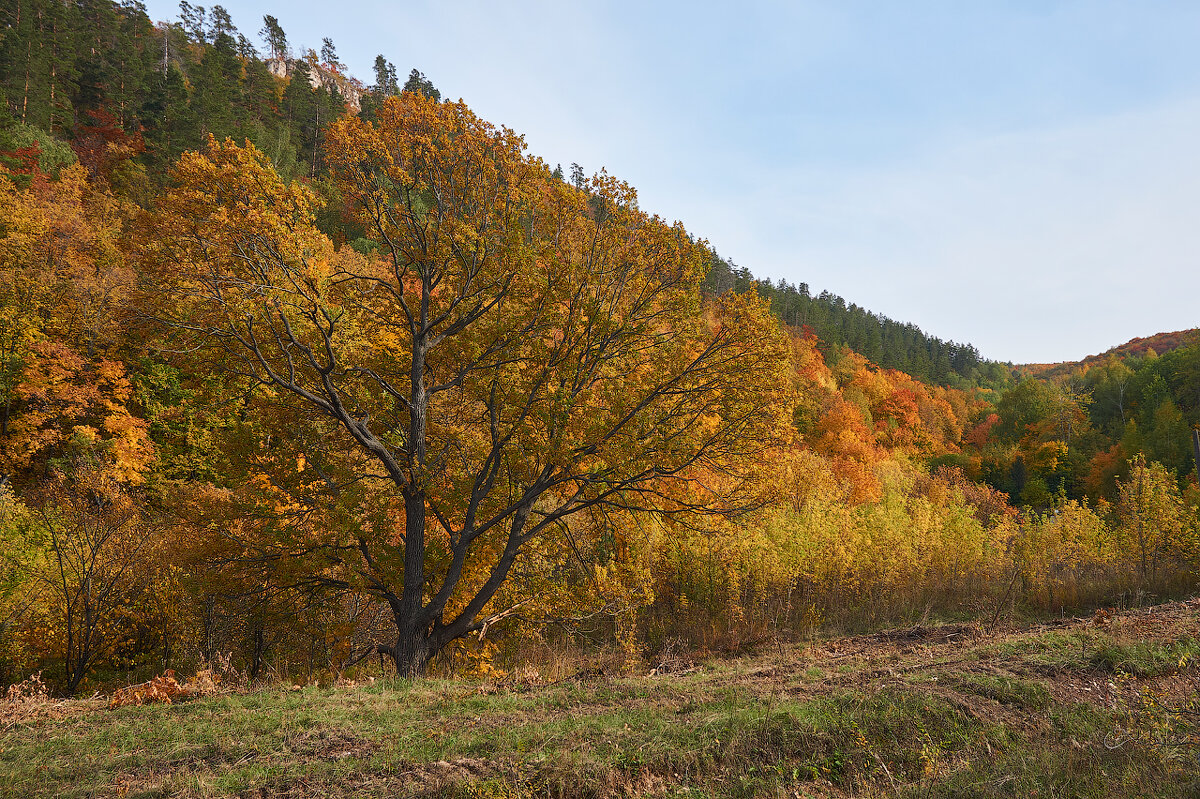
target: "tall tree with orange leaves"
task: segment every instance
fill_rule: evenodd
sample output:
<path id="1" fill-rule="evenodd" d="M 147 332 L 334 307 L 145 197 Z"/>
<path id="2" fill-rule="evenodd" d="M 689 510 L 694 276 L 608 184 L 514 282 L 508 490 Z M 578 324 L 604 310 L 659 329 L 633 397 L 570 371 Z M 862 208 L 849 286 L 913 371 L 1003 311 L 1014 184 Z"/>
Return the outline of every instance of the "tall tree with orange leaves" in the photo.
<path id="1" fill-rule="evenodd" d="M 173 299 L 160 316 L 187 346 L 211 352 L 295 415 L 296 423 L 329 429 L 323 452 L 310 452 L 304 465 L 330 496 L 356 485 L 403 514 L 331 532 L 327 543 L 343 562 L 353 554 L 356 580 L 389 604 L 396 626 L 395 643 L 378 646 L 404 674 L 415 674 L 446 644 L 513 612 L 492 602 L 522 556 L 561 540 L 573 517 L 633 509 L 671 513 L 731 511 L 752 500 L 738 489 L 738 478 L 790 425 L 788 343 L 762 303 L 732 295 L 702 310 L 699 290 L 708 253 L 681 228 L 640 212 L 632 188 L 601 174 L 582 190 L 555 180 L 544 163 L 526 155 L 521 137 L 480 120 L 465 106 L 406 93 L 381 105 L 374 123 L 345 119 L 329 131 L 329 164 L 342 195 L 383 255 L 371 260 L 333 247 L 312 227 L 313 197 L 301 187 L 284 185 L 254 148 L 211 142 L 207 154 L 187 154 L 176 169 L 177 188 L 161 203 L 156 281 Z M 720 497 L 697 478 L 715 472 L 725 476 Z"/>

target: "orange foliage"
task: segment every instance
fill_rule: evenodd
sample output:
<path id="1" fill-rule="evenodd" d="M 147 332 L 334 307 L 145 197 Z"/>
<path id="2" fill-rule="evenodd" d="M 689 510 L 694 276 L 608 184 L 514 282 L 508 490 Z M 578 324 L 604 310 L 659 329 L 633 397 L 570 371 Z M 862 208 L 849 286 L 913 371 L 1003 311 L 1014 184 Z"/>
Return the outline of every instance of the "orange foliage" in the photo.
<path id="1" fill-rule="evenodd" d="M 190 696 L 191 692 L 177 681 L 174 670 L 168 669 L 165 673 L 146 682 L 120 689 L 112 695 L 108 704 L 109 709 L 132 705 L 136 706 L 145 704 L 158 703 L 172 704 L 173 700 Z"/>
<path id="2" fill-rule="evenodd" d="M 130 160 L 145 151 L 145 143 L 139 131 L 131 135 L 121 128 L 119 120 L 108 110 L 88 110 L 86 114 L 90 121 L 78 126 L 72 146 L 79 160 L 95 176 L 109 183 L 123 167 L 127 168 Z"/>
<path id="3" fill-rule="evenodd" d="M 103 358 L 87 360 L 61 343 L 44 341 L 30 347 L 22 379 L 16 389 L 17 405 L 8 427 L 9 435 L 0 442 L 0 462 L 9 472 L 27 468 L 40 459 L 84 455 L 97 457 L 123 482 L 138 483 L 153 457 L 153 448 L 148 436 L 148 423 L 132 415 L 126 404 L 131 399 L 132 387 L 121 363 Z"/>
<path id="4" fill-rule="evenodd" d="M 152 457 L 144 423 L 134 419 L 125 406 L 133 393 L 121 365 L 107 356 L 115 351 L 122 333 L 120 312 L 134 278 L 121 253 L 121 229 L 126 210 L 111 195 L 90 185 L 83 166 L 64 168 L 56 181 L 35 170 L 26 189 L 0 179 L 0 217 L 5 220 L 0 242 L 0 462 L 7 472 L 31 467 L 38 459 L 100 448 L 117 473 L 126 481 L 136 481 Z"/>
<path id="5" fill-rule="evenodd" d="M 955 502 L 969 505 L 978 521 L 984 524 L 991 524 L 1007 520 L 1016 521 L 1018 511 L 1009 504 L 1007 495 L 986 485 L 971 480 L 959 468 L 942 466 L 933 471 L 931 475 L 918 477 L 914 485 L 914 491 L 923 495 L 931 501 L 943 506 Z"/>
<path id="6" fill-rule="evenodd" d="M 964 442 L 969 444 L 977 450 L 982 450 L 991 440 L 993 428 L 999 423 L 1000 419 L 999 415 L 995 413 L 990 413 L 983 422 L 976 425 L 964 439 Z"/>
<path id="7" fill-rule="evenodd" d="M 839 394 L 830 398 L 816 427 L 816 434 L 812 444 L 814 451 L 832 458 L 855 460 L 865 463 L 872 463 L 879 457 L 874 445 L 874 436 L 863 417 L 861 409 Z"/>
<path id="8" fill-rule="evenodd" d="M 1097 453 L 1091 460 L 1084 480 L 1090 496 L 1097 498 L 1114 496 L 1117 488 L 1117 480 L 1126 470 L 1128 462 L 1128 456 L 1122 444 L 1118 442 L 1105 451 Z"/>

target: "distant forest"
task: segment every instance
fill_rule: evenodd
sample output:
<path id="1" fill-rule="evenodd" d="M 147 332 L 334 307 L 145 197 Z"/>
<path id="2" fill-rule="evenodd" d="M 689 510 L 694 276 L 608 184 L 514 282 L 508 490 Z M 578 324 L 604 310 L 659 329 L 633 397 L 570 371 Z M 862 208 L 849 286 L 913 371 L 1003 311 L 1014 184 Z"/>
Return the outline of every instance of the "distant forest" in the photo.
<path id="1" fill-rule="evenodd" d="M 717 294 L 729 290 L 740 292 L 754 290 L 771 303 L 772 310 L 787 324 L 799 328 L 807 328 L 818 337 L 825 358 L 836 360 L 843 351 L 852 350 L 881 366 L 901 371 L 926 382 L 943 386 L 1000 388 L 1012 382 L 1012 366 L 982 359 L 974 345 L 943 340 L 926 334 L 916 325 L 899 322 L 861 307 L 827 291 L 812 296 L 806 283 L 794 285 L 782 280 L 777 283 L 757 278 L 747 269 L 715 254 L 705 283 L 708 289 Z"/>

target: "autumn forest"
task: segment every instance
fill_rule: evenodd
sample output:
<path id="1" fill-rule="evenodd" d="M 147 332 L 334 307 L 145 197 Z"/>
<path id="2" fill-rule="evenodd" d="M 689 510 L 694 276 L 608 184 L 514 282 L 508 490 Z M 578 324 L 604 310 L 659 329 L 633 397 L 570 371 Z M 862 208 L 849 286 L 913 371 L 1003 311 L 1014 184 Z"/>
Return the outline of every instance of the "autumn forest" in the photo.
<path id="1" fill-rule="evenodd" d="M 1192 433 L 1200 424 L 1200 338 L 1192 331 L 1151 337 L 1075 364 L 1011 365 L 804 285 L 759 279 L 691 231 L 640 208 L 635 188 L 606 172 L 543 163 L 516 133 L 447 98 L 416 68 L 405 77 L 381 54 L 370 85 L 347 74 L 332 43 L 295 53 L 274 16 L 257 32 L 239 32 L 226 10 L 182 4 L 178 21 L 154 25 L 138 2 L 18 0 L 4 4 L 0 45 L 0 687 L 40 674 L 58 695 L 76 695 L 221 662 L 254 680 L 314 680 L 363 673 L 497 675 L 545 647 L 616 650 L 632 668 L 670 647 L 728 653 L 763 642 L 942 619 L 990 622 L 1141 605 L 1194 592 L 1200 563 L 1200 500 Z"/>

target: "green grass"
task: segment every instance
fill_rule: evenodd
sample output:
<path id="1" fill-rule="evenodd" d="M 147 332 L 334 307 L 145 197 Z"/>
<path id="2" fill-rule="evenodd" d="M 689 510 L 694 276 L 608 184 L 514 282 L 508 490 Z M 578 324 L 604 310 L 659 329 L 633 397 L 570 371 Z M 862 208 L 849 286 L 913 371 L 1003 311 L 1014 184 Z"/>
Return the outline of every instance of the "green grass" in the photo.
<path id="1" fill-rule="evenodd" d="M 1052 697 L 1044 685 L 1038 683 L 1007 676 L 980 675 L 970 674 L 958 678 L 949 683 L 959 690 L 994 700 L 999 703 L 1030 711 L 1040 711 L 1048 709 L 1053 703 Z"/>
<path id="2" fill-rule="evenodd" d="M 1140 677 L 1155 677 L 1177 673 L 1180 668 L 1200 655 L 1200 640 L 1190 636 L 1184 636 L 1172 641 L 1101 641 L 1091 655 L 1091 663 L 1111 673 L 1131 674 Z"/>
<path id="3" fill-rule="evenodd" d="M 1089 628 L 1028 633 L 966 649 L 945 648 L 922 661 L 893 648 L 827 663 L 803 648 L 762 658 L 717 662 L 677 680 L 667 676 L 499 689 L 484 683 L 448 680 L 394 681 L 347 689 L 272 690 L 186 701 L 175 705 L 106 709 L 95 703 L 64 706 L 58 719 L 47 709 L 0 725 L 0 796 L 24 797 L 146 796 L 150 797 L 279 796 L 575 797 L 648 796 L 730 797 L 823 795 L 931 797 L 1179 797 L 1196 795 L 1200 774 L 1194 753 L 1158 745 L 1128 726 L 1145 717 L 1099 701 L 1063 699 L 1063 686 L 1107 672 L 1185 681 L 1195 675 L 1179 661 L 1194 652 L 1196 640 L 1173 634 L 1151 641 Z M 880 662 L 894 663 L 906 670 L 881 676 Z"/>
<path id="4" fill-rule="evenodd" d="M 1069 670 L 1097 669 L 1110 673 L 1122 673 L 1150 677 L 1172 674 L 1179 670 L 1182 659 L 1193 660 L 1200 656 L 1200 640 L 1190 634 L 1164 640 L 1147 640 L 1120 633 L 1085 627 L 1062 632 L 1055 631 L 1011 639 L 986 648 L 986 654 L 993 656 L 1021 657 L 1031 663 L 1050 668 Z"/>

